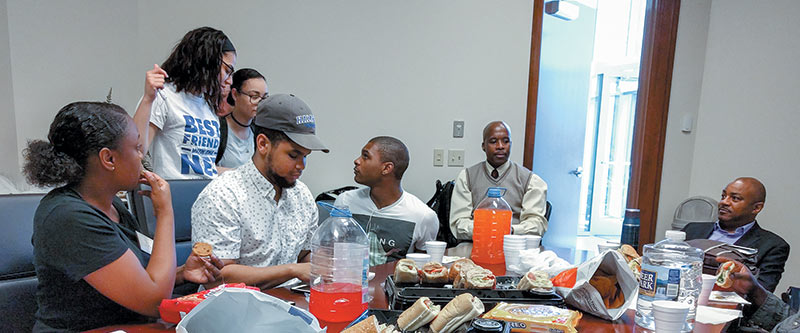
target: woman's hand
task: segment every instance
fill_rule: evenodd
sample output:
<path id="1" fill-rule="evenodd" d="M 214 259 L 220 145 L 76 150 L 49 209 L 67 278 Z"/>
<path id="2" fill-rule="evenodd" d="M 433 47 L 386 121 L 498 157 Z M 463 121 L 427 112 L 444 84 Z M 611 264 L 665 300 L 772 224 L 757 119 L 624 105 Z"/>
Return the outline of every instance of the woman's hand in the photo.
<path id="1" fill-rule="evenodd" d="M 156 64 L 155 64 L 153 69 L 146 72 L 146 77 L 144 91 L 144 98 L 146 98 L 150 101 L 154 100 L 155 98 L 156 91 L 162 89 L 165 83 L 168 76 L 166 72 Z"/>
<path id="2" fill-rule="evenodd" d="M 213 254 L 207 259 L 202 258 L 193 253 L 187 258 L 183 271 L 183 280 L 203 284 L 215 282 L 220 278 L 221 270 L 224 266 L 224 263 Z"/>
<path id="3" fill-rule="evenodd" d="M 155 173 L 146 170 L 143 171 L 139 181 L 142 184 L 149 185 L 152 190 L 143 190 L 139 191 L 141 195 L 149 196 L 152 201 L 155 216 L 158 218 L 160 214 L 167 213 L 172 214 L 172 202 L 169 184 L 163 179 Z"/>

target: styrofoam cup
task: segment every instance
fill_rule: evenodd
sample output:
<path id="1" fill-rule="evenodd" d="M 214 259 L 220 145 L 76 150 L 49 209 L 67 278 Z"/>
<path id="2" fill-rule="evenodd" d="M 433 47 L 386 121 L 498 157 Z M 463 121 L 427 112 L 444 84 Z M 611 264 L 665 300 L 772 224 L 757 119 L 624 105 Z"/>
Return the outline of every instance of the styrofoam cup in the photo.
<path id="1" fill-rule="evenodd" d="M 541 236 L 535 235 L 527 235 L 526 237 L 525 235 L 526 243 L 526 248 L 529 249 L 539 248 L 541 243 Z"/>
<path id="2" fill-rule="evenodd" d="M 414 260 L 416 264 L 420 269 L 427 263 L 431 261 L 431 256 L 430 254 L 422 253 L 407 253 L 406 258 Z"/>
<path id="3" fill-rule="evenodd" d="M 430 261 L 437 262 L 441 263 L 443 258 L 446 247 L 447 242 L 437 241 L 426 241 L 426 249 L 427 253 L 431 256 Z"/>
<path id="4" fill-rule="evenodd" d="M 699 296 L 698 303 L 700 305 L 707 305 L 708 303 L 710 294 L 715 284 L 716 280 L 716 276 L 707 274 L 702 274 L 702 287 L 701 292 Z"/>
<path id="5" fill-rule="evenodd" d="M 653 310 L 653 314 L 655 322 L 655 328 L 656 332 L 680 332 L 684 325 L 690 308 L 689 304 L 673 301 L 660 300 L 652 302 Z"/>
<path id="6" fill-rule="evenodd" d="M 509 266 L 514 265 L 518 265 L 520 262 L 520 250 L 514 249 L 504 249 L 504 253 L 506 268 L 508 269 Z"/>

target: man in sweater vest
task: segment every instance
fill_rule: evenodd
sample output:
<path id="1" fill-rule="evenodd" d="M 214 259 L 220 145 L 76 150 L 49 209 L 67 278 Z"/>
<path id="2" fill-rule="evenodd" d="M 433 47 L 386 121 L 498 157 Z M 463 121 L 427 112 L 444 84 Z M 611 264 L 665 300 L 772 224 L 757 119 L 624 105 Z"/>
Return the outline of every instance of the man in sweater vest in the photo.
<path id="1" fill-rule="evenodd" d="M 512 233 L 522 235 L 543 235 L 547 228 L 547 221 L 545 217 L 547 184 L 539 177 L 526 168 L 509 160 L 511 144 L 509 126 L 501 121 L 495 121 L 487 124 L 483 131 L 483 140 L 481 146 L 486 155 L 487 159 L 461 171 L 456 180 L 451 200 L 450 220 L 450 227 L 453 234 L 456 238 L 464 240 L 471 240 L 473 229 L 473 210 L 487 195 L 487 188 L 492 187 L 502 187 L 507 189 L 504 198 L 512 208 Z"/>

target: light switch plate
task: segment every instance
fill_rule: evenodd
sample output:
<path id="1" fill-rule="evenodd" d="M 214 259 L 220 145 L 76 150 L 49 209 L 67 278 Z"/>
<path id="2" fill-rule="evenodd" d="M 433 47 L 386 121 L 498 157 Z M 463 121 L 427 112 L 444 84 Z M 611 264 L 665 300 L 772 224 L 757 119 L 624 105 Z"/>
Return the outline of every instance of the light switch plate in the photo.
<path id="1" fill-rule="evenodd" d="M 434 149 L 433 162 L 433 166 L 436 167 L 440 167 L 444 166 L 444 149 Z"/>
<path id="2" fill-rule="evenodd" d="M 464 134 L 464 121 L 462 120 L 455 120 L 453 124 L 453 137 L 456 138 L 463 138 Z"/>
<path id="3" fill-rule="evenodd" d="M 462 149 L 452 149 L 448 150 L 448 166 L 464 167 L 464 150 Z"/>

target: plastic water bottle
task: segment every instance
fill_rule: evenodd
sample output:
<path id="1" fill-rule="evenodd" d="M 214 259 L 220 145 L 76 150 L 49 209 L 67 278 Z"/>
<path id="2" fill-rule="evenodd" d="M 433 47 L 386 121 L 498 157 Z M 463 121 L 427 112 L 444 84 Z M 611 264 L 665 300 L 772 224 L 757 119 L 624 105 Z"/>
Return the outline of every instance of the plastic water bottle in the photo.
<path id="1" fill-rule="evenodd" d="M 367 309 L 368 299 L 368 283 L 369 251 L 367 234 L 355 220 L 347 207 L 336 207 L 323 202 L 319 202 L 324 207 L 331 210 L 330 215 L 319 227 L 312 237 L 311 252 L 311 271 L 309 305 L 309 311 L 321 321 L 330 322 L 351 322 Z"/>
<path id="2" fill-rule="evenodd" d="M 503 244 L 504 236 L 511 233 L 512 212 L 510 206 L 502 197 L 505 192 L 505 188 L 492 187 L 487 190 L 487 197 L 479 203 L 473 214 L 473 246 L 471 254 L 471 258 L 475 263 L 492 264 L 503 264 L 505 261 L 503 250 Z"/>
<path id="3" fill-rule="evenodd" d="M 636 324 L 653 331 L 655 325 L 652 310 L 652 302 L 656 300 L 669 300 L 690 304 L 690 309 L 682 332 L 692 332 L 694 324 L 697 302 L 702 286 L 702 266 L 703 254 L 702 250 L 691 246 L 685 242 L 685 232 L 670 230 L 666 231 L 666 239 L 655 244 L 644 245 L 643 256 L 641 264 L 642 268 L 635 320 Z"/>

